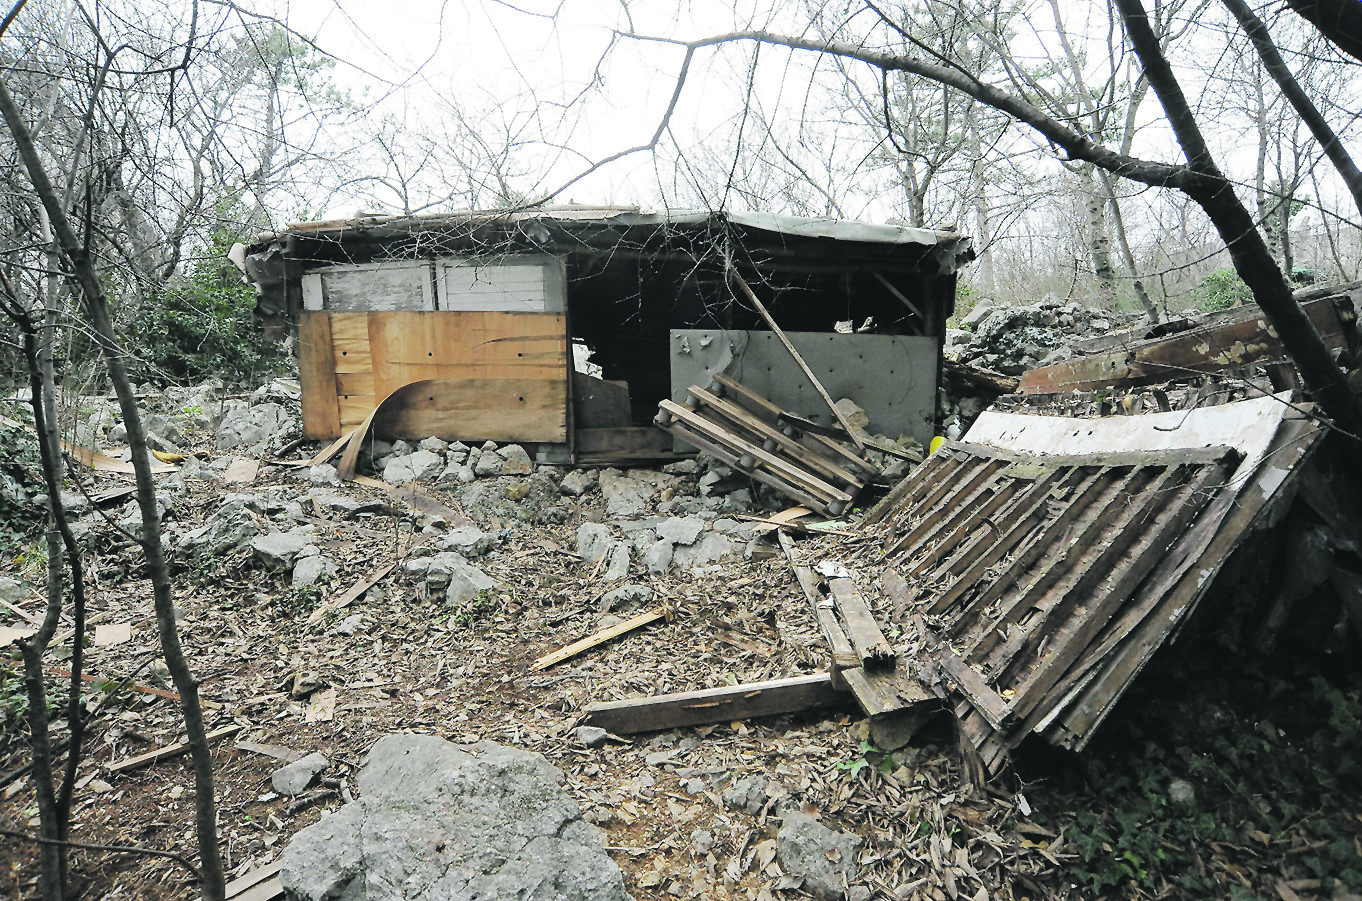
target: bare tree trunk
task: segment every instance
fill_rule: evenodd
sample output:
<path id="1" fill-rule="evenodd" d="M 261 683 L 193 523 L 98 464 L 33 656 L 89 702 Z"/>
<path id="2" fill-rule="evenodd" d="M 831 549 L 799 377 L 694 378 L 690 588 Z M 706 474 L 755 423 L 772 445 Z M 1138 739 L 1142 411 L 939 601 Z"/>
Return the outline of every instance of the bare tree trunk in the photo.
<path id="1" fill-rule="evenodd" d="M 987 186 L 984 169 L 983 144 L 975 107 L 972 103 L 966 109 L 971 155 L 970 175 L 971 191 L 973 196 L 980 292 L 986 297 L 993 298 L 997 291 L 991 242 L 991 221 L 986 190 Z"/>
<path id="2" fill-rule="evenodd" d="M 46 210 L 63 253 L 73 269 L 72 275 L 106 361 L 128 434 L 142 519 L 142 543 L 153 588 L 155 610 L 162 648 L 170 675 L 180 696 L 196 784 L 196 828 L 204 883 L 202 889 L 205 901 L 222 901 L 225 895 L 222 861 L 217 841 L 212 762 L 198 696 L 198 684 L 188 666 L 175 623 L 171 584 L 161 539 L 155 489 L 141 417 L 111 321 L 104 291 L 90 258 L 71 225 L 59 197 L 48 176 L 18 108 L 4 83 L 0 80 L 0 110 L 37 195 Z"/>
<path id="3" fill-rule="evenodd" d="M 1093 165 L 1088 162 L 1079 165 L 1079 175 L 1087 219 L 1089 252 L 1094 274 L 1097 280 L 1099 301 L 1104 309 L 1111 309 L 1114 299 L 1114 272 L 1110 252 L 1110 239 L 1107 232 L 1104 210 L 1106 199 L 1096 186 Z"/>
<path id="4" fill-rule="evenodd" d="M 1151 323 L 1158 323 L 1161 318 L 1159 309 L 1149 295 L 1140 277 L 1136 261 L 1129 243 L 1117 194 L 1109 176 L 1104 170 L 1097 169 L 1097 174 L 1102 183 L 1110 209 L 1112 221 L 1123 261 L 1132 279 L 1132 288 L 1137 302 L 1149 318 Z"/>

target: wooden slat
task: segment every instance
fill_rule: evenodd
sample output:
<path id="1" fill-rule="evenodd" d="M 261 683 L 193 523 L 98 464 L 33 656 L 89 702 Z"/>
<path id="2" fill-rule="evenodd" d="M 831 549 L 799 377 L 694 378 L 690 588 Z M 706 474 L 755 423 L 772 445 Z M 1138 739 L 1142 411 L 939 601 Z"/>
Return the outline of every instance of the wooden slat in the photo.
<path id="1" fill-rule="evenodd" d="M 809 567 L 797 563 L 794 556 L 792 539 L 782 531 L 777 536 L 795 575 L 799 585 L 809 603 L 815 619 L 830 649 L 832 675 L 836 678 L 838 671 L 859 667 L 860 659 L 836 618 L 833 605 L 825 600 L 818 588 L 817 580 Z"/>
<path id="2" fill-rule="evenodd" d="M 739 458 L 737 454 L 706 436 L 690 428 L 678 420 L 674 420 L 666 427 L 667 431 L 736 469 Z M 825 514 L 830 512 L 827 503 L 821 498 L 767 470 L 759 468 L 750 473 L 751 477 L 773 487 L 797 501 Z"/>
<path id="3" fill-rule="evenodd" d="M 311 440 L 323 440 L 335 438 L 341 432 L 333 354 L 330 314 L 323 312 L 304 311 L 299 318 L 299 374 L 304 438 Z"/>
<path id="4" fill-rule="evenodd" d="M 852 580 L 844 578 L 829 579 L 829 589 L 836 604 L 847 634 L 863 666 L 869 669 L 893 667 L 897 655 L 882 632 L 867 603 Z"/>
<path id="5" fill-rule="evenodd" d="M 658 407 L 679 419 L 689 427 L 708 435 L 711 439 L 734 448 L 741 454 L 750 455 L 757 466 L 765 468 L 778 474 L 785 479 L 801 486 L 807 491 L 822 497 L 829 503 L 840 500 L 849 504 L 853 496 L 808 472 L 766 451 L 759 445 L 754 444 L 728 431 L 681 405 L 668 400 L 662 400 Z"/>
<path id="6" fill-rule="evenodd" d="M 1093 593 L 1087 584 L 1076 585 L 1070 595 L 1083 598 L 1084 603 L 1071 611 L 1062 625 L 1048 638 L 1044 657 L 1036 659 L 1029 674 L 1014 685 L 1015 696 L 1009 701 L 1016 717 L 1025 717 L 1058 682 L 1068 668 L 1105 626 L 1117 609 L 1128 600 L 1141 580 L 1147 576 L 1170 545 L 1190 524 L 1207 504 L 1215 487 L 1225 476 L 1219 468 L 1207 466 L 1190 480 L 1178 498 L 1164 497 L 1155 502 L 1165 510 L 1164 514 L 1116 568 L 1111 567 L 1113 560 L 1102 558 L 1094 569 L 1107 573 L 1102 590 Z"/>
<path id="7" fill-rule="evenodd" d="M 645 625 L 666 617 L 666 611 L 662 608 L 656 608 L 637 615 L 622 622 L 601 630 L 558 650 L 542 656 L 530 666 L 530 671 L 539 671 L 555 665 L 581 653 Z"/>
<path id="8" fill-rule="evenodd" d="M 894 556 L 904 552 L 910 554 L 945 529 L 953 527 L 976 507 L 978 497 L 981 493 L 997 483 L 1000 472 L 1006 468 L 1006 464 L 996 461 L 988 461 L 971 471 L 965 479 L 956 481 L 948 494 L 943 497 L 939 503 L 933 505 L 932 512 L 943 508 L 947 516 L 922 516 L 914 526 L 901 536 L 896 537 L 893 543 L 886 551 L 886 556 Z"/>
<path id="9" fill-rule="evenodd" d="M 985 682 L 984 678 L 961 658 L 947 647 L 940 647 L 932 656 L 944 674 L 989 724 L 996 730 L 1003 731 L 1009 712 L 1006 702 Z"/>
<path id="10" fill-rule="evenodd" d="M 860 668 L 845 670 L 842 674 L 847 686 L 866 715 L 872 717 L 879 716 L 923 705 L 938 706 L 940 701 L 929 692 L 902 666 L 891 670 L 867 670 Z"/>
<path id="11" fill-rule="evenodd" d="M 282 867 L 282 858 L 273 862 L 253 869 L 244 875 L 228 883 L 225 888 L 225 896 L 229 901 L 233 901 L 246 891 L 276 876 Z"/>
<path id="12" fill-rule="evenodd" d="M 850 699 L 846 693 L 834 689 L 830 673 L 817 674 L 636 699 L 591 704 L 586 710 L 585 722 L 620 735 L 713 723 L 722 723 L 763 716 L 770 716 L 843 705 Z"/>
<path id="13" fill-rule="evenodd" d="M 715 383 L 743 398 L 749 405 L 764 411 L 773 423 L 779 423 L 779 419 L 786 414 L 780 407 L 735 380 L 721 374 L 715 374 L 714 379 Z M 872 474 L 878 471 L 877 467 L 845 446 L 841 442 L 819 435 L 806 435 L 810 440 L 808 446 L 816 451 L 830 452 L 867 473 Z"/>
<path id="14" fill-rule="evenodd" d="M 754 433 L 758 441 L 772 440 L 798 463 L 818 471 L 824 477 L 854 484 L 859 487 L 861 483 L 858 474 L 850 472 L 822 456 L 814 453 L 797 441 L 785 435 L 782 431 L 760 419 L 737 404 L 716 396 L 700 387 L 692 386 L 688 390 L 693 397 L 737 426 Z"/>
<path id="15" fill-rule="evenodd" d="M 108 765 L 107 769 L 110 774 L 119 774 L 184 754 L 190 749 L 186 740 Z M 231 725 L 207 733 L 206 738 L 209 743 L 235 735 L 242 730 L 240 725 Z"/>

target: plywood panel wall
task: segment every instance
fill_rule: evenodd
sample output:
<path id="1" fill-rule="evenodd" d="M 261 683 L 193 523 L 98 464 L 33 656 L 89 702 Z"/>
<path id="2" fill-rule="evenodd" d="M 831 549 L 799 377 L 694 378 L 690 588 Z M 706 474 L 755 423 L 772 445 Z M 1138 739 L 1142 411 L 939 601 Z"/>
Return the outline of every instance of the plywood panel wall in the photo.
<path id="1" fill-rule="evenodd" d="M 404 385 L 432 379 L 461 383 L 462 390 L 410 417 L 398 417 L 392 421 L 422 430 L 416 438 L 433 435 L 449 440 L 567 442 L 567 383 L 569 368 L 565 317 L 561 313 L 433 312 L 303 313 L 300 323 L 300 358 L 305 436 L 317 440 L 332 439 L 362 423 L 377 404 Z"/>

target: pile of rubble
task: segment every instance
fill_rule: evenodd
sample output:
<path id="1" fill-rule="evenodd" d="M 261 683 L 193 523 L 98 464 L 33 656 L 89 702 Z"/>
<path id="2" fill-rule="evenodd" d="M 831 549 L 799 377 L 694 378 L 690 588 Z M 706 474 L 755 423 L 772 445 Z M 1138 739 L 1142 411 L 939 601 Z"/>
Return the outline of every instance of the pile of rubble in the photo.
<path id="1" fill-rule="evenodd" d="M 980 301 L 961 322 L 962 329 L 948 329 L 945 352 L 947 356 L 962 363 L 1012 376 L 1016 376 L 1044 362 L 1052 362 L 1074 357 L 1073 341 L 1136 325 L 1142 318 L 1142 314 L 1093 310 L 1073 302 L 1066 302 L 1051 293 L 1034 306 L 1015 306 L 987 300 Z"/>

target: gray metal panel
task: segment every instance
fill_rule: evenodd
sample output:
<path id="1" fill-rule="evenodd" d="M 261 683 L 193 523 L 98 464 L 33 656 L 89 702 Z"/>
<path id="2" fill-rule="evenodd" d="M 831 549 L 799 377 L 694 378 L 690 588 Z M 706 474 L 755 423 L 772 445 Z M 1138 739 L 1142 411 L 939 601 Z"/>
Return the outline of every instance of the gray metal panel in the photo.
<path id="1" fill-rule="evenodd" d="M 931 337 L 798 332 L 786 334 L 834 400 L 850 398 L 863 408 L 870 420 L 869 431 L 895 438 L 906 435 L 927 446 L 933 436 L 938 346 Z M 692 385 L 707 386 L 716 372 L 730 376 L 789 411 L 822 422 L 831 422 L 831 415 L 813 387 L 774 333 L 767 331 L 672 330 L 670 340 L 672 399 L 684 403 L 687 388 Z"/>

